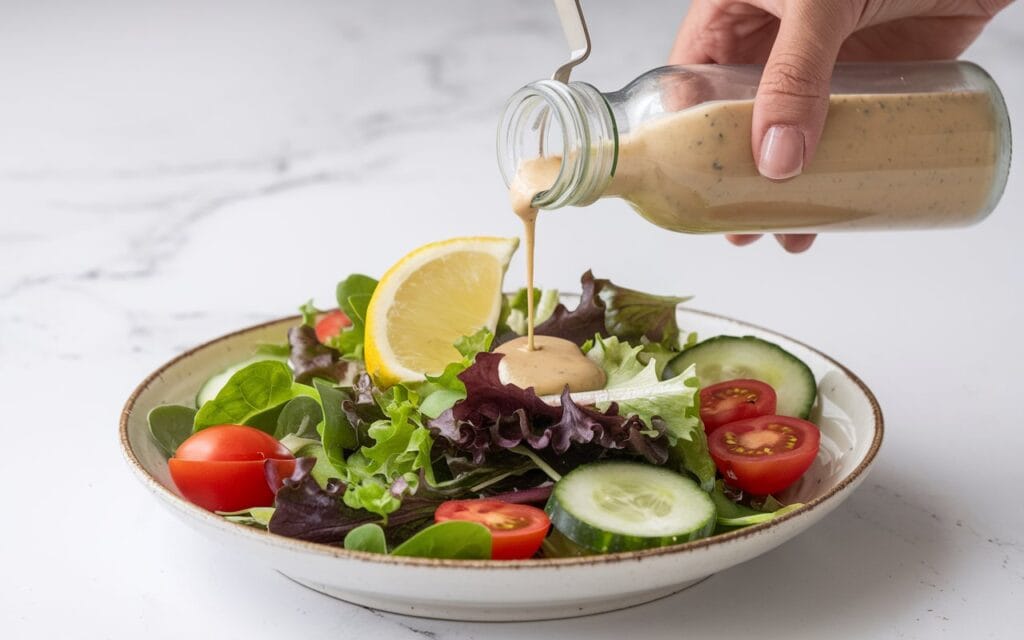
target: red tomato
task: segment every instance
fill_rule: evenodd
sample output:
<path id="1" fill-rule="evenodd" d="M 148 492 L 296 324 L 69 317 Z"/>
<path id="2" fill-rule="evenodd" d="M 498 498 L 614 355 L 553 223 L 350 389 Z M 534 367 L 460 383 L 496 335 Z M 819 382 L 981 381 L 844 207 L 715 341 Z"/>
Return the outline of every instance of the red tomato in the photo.
<path id="1" fill-rule="evenodd" d="M 550 527 L 550 520 L 543 510 L 527 505 L 505 503 L 499 500 L 478 499 L 449 501 L 440 505 L 435 513 L 435 522 L 439 523 L 450 520 L 463 520 L 483 524 L 490 530 L 492 537 L 492 559 L 506 560 L 531 558 L 536 554 Z"/>
<path id="2" fill-rule="evenodd" d="M 752 494 L 763 495 L 775 493 L 784 489 L 797 480 L 811 465 L 819 450 L 820 432 L 815 424 L 797 418 L 769 415 L 731 423 L 715 430 L 709 437 L 709 449 L 717 467 L 728 483 Z"/>
<path id="3" fill-rule="evenodd" d="M 776 393 L 770 385 L 760 381 L 748 379 L 736 379 L 715 384 L 701 390 L 700 395 L 700 414 L 705 430 L 709 434 L 722 425 L 737 421 L 776 413 Z"/>
<path id="4" fill-rule="evenodd" d="M 170 474 L 176 486 L 188 500 L 211 511 L 236 511 L 252 507 L 273 506 L 275 489 L 268 484 L 264 469 L 264 460 L 273 460 L 281 477 L 288 477 L 294 470 L 294 455 L 272 436 L 252 427 L 237 425 L 222 425 L 207 428 L 195 433 L 179 446 L 174 455 L 168 462 Z"/>
<path id="5" fill-rule="evenodd" d="M 333 310 L 320 317 L 315 326 L 315 332 L 318 339 L 321 343 L 326 343 L 329 339 L 339 335 L 342 329 L 352 326 L 350 318 L 343 312 L 339 310 Z"/>

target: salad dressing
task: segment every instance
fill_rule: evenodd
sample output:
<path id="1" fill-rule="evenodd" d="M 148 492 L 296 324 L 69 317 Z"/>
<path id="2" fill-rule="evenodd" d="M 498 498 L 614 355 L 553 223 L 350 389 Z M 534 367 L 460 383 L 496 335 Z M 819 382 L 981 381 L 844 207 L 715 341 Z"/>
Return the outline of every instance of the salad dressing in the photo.
<path id="1" fill-rule="evenodd" d="M 536 195 L 550 187 L 560 165 L 560 158 L 547 158 L 524 164 L 517 173 L 509 191 L 512 209 L 524 223 L 527 299 L 527 335 L 505 343 L 494 351 L 505 355 L 499 366 L 499 375 L 502 382 L 524 388 L 533 387 L 538 395 L 559 394 L 567 384 L 572 392 L 593 390 L 603 388 L 606 381 L 605 373 L 599 365 L 585 356 L 577 345 L 570 341 L 550 336 L 535 336 L 534 263 L 535 232 L 538 210 L 532 204 Z"/>
<path id="2" fill-rule="evenodd" d="M 499 364 L 499 376 L 502 382 L 524 388 L 533 387 L 537 396 L 560 394 L 568 384 L 570 392 L 589 391 L 603 388 L 606 382 L 604 370 L 584 354 L 577 345 L 570 341 L 555 337 L 542 335 L 535 337 L 535 349 L 529 349 L 528 337 L 517 338 L 501 345 L 494 352 L 505 354 Z"/>
<path id="3" fill-rule="evenodd" d="M 537 195 L 551 186 L 559 171 L 562 158 L 556 157 L 534 159 L 521 165 L 509 187 L 510 202 L 514 213 L 521 219 L 524 225 L 524 230 L 527 291 L 532 292 L 534 288 L 534 255 L 536 222 L 538 211 L 533 205 L 533 201 Z M 527 295 L 527 310 L 527 342 L 529 350 L 535 350 L 534 330 L 535 320 L 535 303 L 533 295 Z"/>

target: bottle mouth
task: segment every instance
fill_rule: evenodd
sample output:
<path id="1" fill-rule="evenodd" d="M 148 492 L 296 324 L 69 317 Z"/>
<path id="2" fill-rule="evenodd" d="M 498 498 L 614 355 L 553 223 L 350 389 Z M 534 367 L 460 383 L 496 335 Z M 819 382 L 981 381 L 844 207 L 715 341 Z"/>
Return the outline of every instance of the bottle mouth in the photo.
<path id="1" fill-rule="evenodd" d="M 511 186 L 517 173 L 530 163 L 534 175 L 541 170 L 548 185 L 533 198 L 533 207 L 549 209 L 570 205 L 587 204 L 599 197 L 611 178 L 617 156 L 618 140 L 614 119 L 609 105 L 597 89 L 586 83 L 575 82 L 568 84 L 550 80 L 540 80 L 524 87 L 511 96 L 506 104 L 498 130 L 497 149 L 499 167 L 506 185 Z"/>

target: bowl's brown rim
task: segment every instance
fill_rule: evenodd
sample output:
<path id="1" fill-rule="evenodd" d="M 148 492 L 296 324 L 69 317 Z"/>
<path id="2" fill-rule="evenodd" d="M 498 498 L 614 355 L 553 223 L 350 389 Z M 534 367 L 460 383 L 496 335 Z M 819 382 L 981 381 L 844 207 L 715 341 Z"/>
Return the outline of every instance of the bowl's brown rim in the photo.
<path id="1" fill-rule="evenodd" d="M 800 508 L 764 523 L 682 544 L 637 551 L 568 558 L 547 558 L 512 561 L 466 560 L 402 557 L 347 550 L 341 547 L 290 538 L 229 521 L 181 498 L 158 481 L 144 468 L 132 449 L 128 437 L 128 421 L 139 396 L 170 367 L 217 343 L 245 334 L 259 331 L 273 325 L 298 321 L 301 316 L 289 316 L 257 324 L 223 335 L 194 347 L 165 363 L 143 380 L 130 395 L 121 413 L 119 424 L 119 434 L 122 451 L 127 461 L 142 482 L 178 509 L 213 526 L 221 527 L 272 545 L 314 554 L 392 565 L 460 569 L 541 569 L 634 561 L 703 549 L 758 535 L 810 512 L 849 487 L 867 470 L 877 455 L 883 439 L 884 423 L 882 412 L 875 396 L 863 381 L 849 369 L 828 355 L 804 343 L 772 330 L 722 315 L 681 306 L 680 311 L 734 323 L 781 338 L 805 348 L 826 360 L 850 378 L 869 399 L 874 419 L 874 433 L 870 447 L 861 462 L 843 479 L 823 495 L 810 501 Z"/>

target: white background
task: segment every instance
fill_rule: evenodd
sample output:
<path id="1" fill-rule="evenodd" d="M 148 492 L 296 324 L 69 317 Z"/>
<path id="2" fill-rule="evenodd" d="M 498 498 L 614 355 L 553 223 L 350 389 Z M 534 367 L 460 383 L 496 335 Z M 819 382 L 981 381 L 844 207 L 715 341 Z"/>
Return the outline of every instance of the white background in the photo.
<path id="1" fill-rule="evenodd" d="M 1024 588 L 1024 510 L 1020 507 L 1024 304 L 1022 164 L 1016 163 L 1002 204 L 984 225 L 955 231 L 827 236 L 805 255 L 786 255 L 769 240 L 738 250 L 719 238 L 678 236 L 648 225 L 618 200 L 543 215 L 537 271 L 542 283 L 571 291 L 585 268 L 638 289 L 696 295 L 693 306 L 742 318 L 802 339 L 848 364 L 876 391 L 886 415 L 887 438 L 871 477 L 847 503 L 823 523 L 783 546 L 664 601 L 613 614 L 554 623 L 481 625 L 429 621 L 375 613 L 321 596 L 209 542 L 167 514 L 131 476 L 117 446 L 116 426 L 121 404 L 145 374 L 191 345 L 251 323 L 291 313 L 308 297 L 330 305 L 335 281 L 355 270 L 377 275 L 399 255 L 426 241 L 462 234 L 518 234 L 494 159 L 494 128 L 504 98 L 525 82 L 550 74 L 565 55 L 554 12 L 545 0 L 476 2 L 20 2 L 0 1 L 0 391 L 4 439 L 0 533 L 0 622 L 4 638 L 107 637 L 335 638 L 706 637 L 1014 637 Z M 576 76 L 609 90 L 664 62 L 685 2 L 625 2 L 587 2 L 596 51 Z M 1016 131 L 1024 131 L 1024 4 L 1009 8 L 966 55 L 990 71 L 1003 88 Z M 522 285 L 522 267 L 516 262 L 507 285 Z"/>

